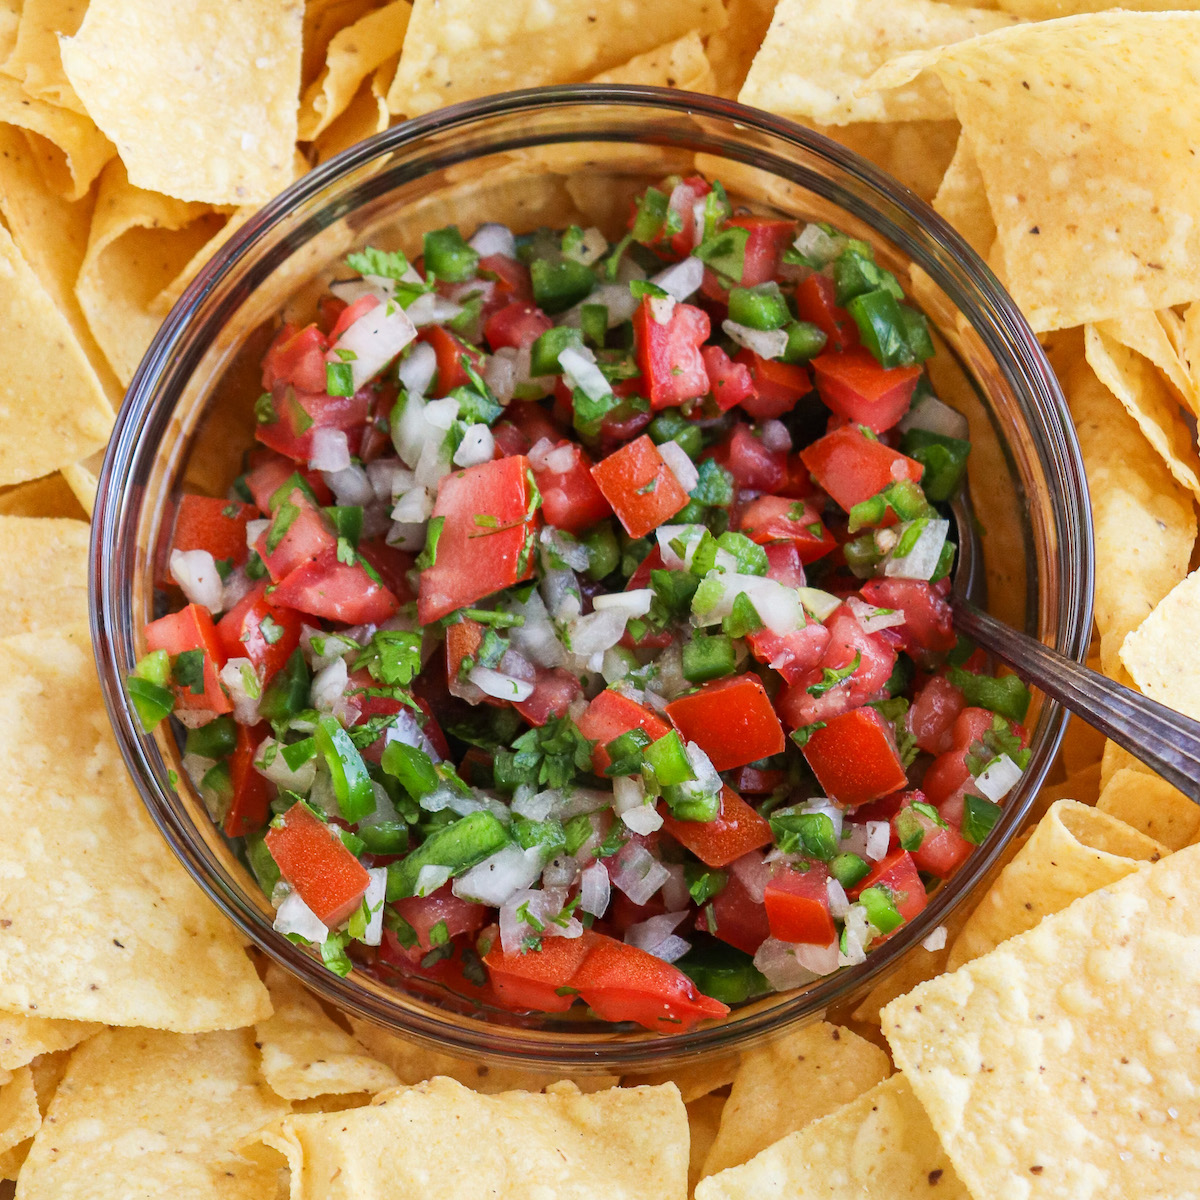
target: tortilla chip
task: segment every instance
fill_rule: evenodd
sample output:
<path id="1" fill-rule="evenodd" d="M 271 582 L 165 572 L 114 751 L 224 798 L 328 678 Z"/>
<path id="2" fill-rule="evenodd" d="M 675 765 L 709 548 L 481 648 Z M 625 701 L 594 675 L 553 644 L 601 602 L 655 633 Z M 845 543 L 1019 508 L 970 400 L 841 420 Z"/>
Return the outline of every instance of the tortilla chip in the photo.
<path id="1" fill-rule="evenodd" d="M 1030 815 L 1035 820 L 1041 819 L 1053 805 L 1061 800 L 1071 800 L 1087 805 L 1094 805 L 1099 796 L 1101 768 L 1098 762 L 1068 774 L 1065 779 L 1057 783 L 1046 785 L 1040 790 Z"/>
<path id="2" fill-rule="evenodd" d="M 695 0 L 687 5 L 661 3 L 657 0 L 627 0 L 620 4 L 596 4 L 591 0 L 557 0 L 552 6 L 537 0 L 512 0 L 498 5 L 492 0 L 416 0 L 397 75 L 387 98 L 392 113 L 416 116 L 448 104 L 488 94 L 545 84 L 581 82 L 694 30 L 705 35 L 725 27 L 727 18 L 721 0 Z"/>
<path id="3" fill-rule="evenodd" d="M 1186 573 L 1198 529 L 1191 494 L 1179 485 L 1139 430 L 1136 423 L 1086 363 L 1080 363 L 1066 376 L 1065 387 L 1089 483 L 1096 551 L 1095 622 L 1101 638 L 1101 656 L 1104 672 L 1115 679 L 1120 673 L 1119 649 L 1129 631 L 1137 627 Z"/>
<path id="4" fill-rule="evenodd" d="M 16 247 L 7 231 L 0 225 L 0 325 L 7 331 L 9 344 L 0 391 L 0 484 L 11 484 L 40 477 L 104 445 L 113 421 L 113 412 L 92 369 L 66 321 Z"/>
<path id="5" fill-rule="evenodd" d="M 414 1085 L 438 1077 L 450 1078 L 482 1094 L 493 1094 L 511 1091 L 537 1092 L 564 1079 L 565 1072 L 551 1070 L 539 1071 L 500 1063 L 492 1064 L 432 1050 L 413 1040 L 404 1039 L 368 1022 L 349 1016 L 348 1020 L 356 1038 L 378 1061 L 387 1065 L 403 1085 Z M 611 1088 L 619 1082 L 614 1075 L 580 1074 L 572 1080 L 582 1091 L 591 1092 Z"/>
<path id="6" fill-rule="evenodd" d="M 1076 773 L 1100 763 L 1106 739 L 1103 734 L 1089 725 L 1080 717 L 1071 715 L 1060 748 L 1059 757 L 1069 774 Z"/>
<path id="7" fill-rule="evenodd" d="M 749 1162 L 702 1181 L 696 1191 L 696 1200 L 925 1200 L 970 1200 L 905 1077 L 897 1074 L 873 1087 L 851 1103 L 793 1133 L 761 1152 Z"/>
<path id="8" fill-rule="evenodd" d="M 606 1200 L 680 1200 L 686 1194 L 688 1157 L 687 1113 L 675 1087 L 614 1089 L 587 1095 L 564 1083 L 548 1093 L 478 1094 L 449 1079 L 439 1078 L 382 1094 L 370 1106 L 336 1114 L 293 1114 L 262 1131 L 256 1140 L 285 1156 L 291 1169 L 292 1200 L 398 1200 L 419 1195 L 423 1200 L 466 1200 L 508 1196 L 586 1196 L 601 1186 Z"/>
<path id="9" fill-rule="evenodd" d="M 660 1071 L 631 1073 L 621 1077 L 621 1086 L 655 1086 L 670 1082 L 677 1086 L 686 1105 L 732 1083 L 737 1073 L 740 1059 L 735 1055 L 714 1059 L 704 1059 L 696 1063 Z"/>
<path id="10" fill-rule="evenodd" d="M 736 99 L 744 83 L 753 61 L 768 31 L 775 10 L 775 0 L 727 0 L 728 23 L 725 28 L 710 35 L 706 42 L 706 54 L 712 66 L 714 76 L 712 92 L 728 99 Z"/>
<path id="11" fill-rule="evenodd" d="M 115 744 L 100 693 L 86 627 L 59 634 L 45 630 L 0 641 L 0 761 L 5 762 L 6 786 L 0 794 L 0 818 L 6 830 L 0 852 L 0 1010 L 61 1019 L 143 1025 L 187 1031 L 230 1028 L 260 1020 L 270 1013 L 269 1000 L 235 932 L 189 879 L 164 844 L 135 793 Z"/>
<path id="12" fill-rule="evenodd" d="M 1097 802 L 1098 808 L 1176 851 L 1200 842 L 1200 808 L 1175 787 L 1139 764 L 1138 768 L 1126 767 L 1117 768 L 1103 789 Z"/>
<path id="13" fill-rule="evenodd" d="M 1108 814 L 1073 800 L 1058 800 L 1037 824 L 1030 838 L 989 889 L 955 941 L 946 968 L 951 971 L 989 951 L 1007 939 L 1034 927 L 1045 917 L 1061 910 L 1076 899 L 1127 876 L 1145 862 L 1155 861 L 1170 852 L 1167 847 Z"/>
<path id="14" fill-rule="evenodd" d="M 262 1073 L 275 1093 L 290 1100 L 300 1100 L 322 1095 L 381 1091 L 399 1084 L 397 1076 L 386 1065 L 371 1057 L 353 1038 L 327 1016 L 317 1001 L 302 985 L 273 963 L 267 970 L 266 979 L 274 1010 L 270 1017 L 256 1025 L 256 1040 L 262 1055 Z"/>
<path id="15" fill-rule="evenodd" d="M 84 510 L 89 521 L 93 513 L 98 487 L 98 465 L 95 461 L 98 456 L 93 456 L 84 462 L 63 465 L 62 474 L 79 504 Z"/>
<path id="16" fill-rule="evenodd" d="M 900 89 L 864 92 L 859 87 L 882 65 L 903 52 L 945 45 L 1013 24 L 1005 14 L 944 4 L 931 0 L 780 0 L 767 34 L 738 97 L 739 101 L 777 113 L 830 126 L 866 121 L 945 120 L 955 116 L 948 96 L 937 80 L 918 80 Z"/>
<path id="17" fill-rule="evenodd" d="M 300 0 L 192 0 L 187 4 L 163 4 L 150 0 L 92 0 L 76 36 L 62 40 L 62 59 L 68 78 L 94 120 L 117 145 L 134 185 L 183 199 L 219 204 L 240 204 L 265 201 L 291 182 L 300 77 L 303 6 Z"/>
<path id="18" fill-rule="evenodd" d="M 251 1030 L 184 1035 L 149 1030 L 113 1029 L 97 1035 L 74 1053 L 20 1175 L 23 1200 L 70 1200 L 103 1196 L 214 1197 L 223 1200 L 262 1200 L 275 1194 L 275 1173 L 239 1156 L 234 1144 L 287 1111 L 287 1104 L 271 1093 L 259 1076 Z"/>
<path id="19" fill-rule="evenodd" d="M 329 43 L 325 68 L 321 76 L 305 90 L 298 117 L 298 139 L 309 142 L 327 128 L 347 107 L 361 83 L 388 59 L 401 51 L 412 10 L 409 0 L 395 0 L 391 4 L 368 14 L 354 24 L 338 32 Z"/>
<path id="20" fill-rule="evenodd" d="M 943 178 L 933 201 L 934 209 L 961 234 L 981 258 L 986 260 L 996 237 L 996 225 L 988 204 L 977 162 L 968 140 L 960 134 L 953 159 Z"/>
<path id="21" fill-rule="evenodd" d="M 687 1195 L 691 1196 L 697 1184 L 704 1174 L 703 1167 L 717 1134 L 722 1113 L 726 1100 L 724 1096 L 706 1095 L 686 1104 L 690 1136 Z"/>
<path id="22" fill-rule="evenodd" d="M 596 75 L 592 82 L 601 83 L 635 84 L 675 88 L 686 91 L 711 92 L 714 86 L 714 75 L 698 33 L 693 31 L 683 37 L 633 58 L 621 65 Z"/>
<path id="23" fill-rule="evenodd" d="M 950 974 L 922 985 L 886 1008 L 883 1028 L 896 1058 L 939 1134 L 957 1171 L 974 1196 L 1125 1197 L 1152 1191 L 1161 1196 L 1183 1196 L 1194 1189 L 1200 1158 L 1193 1132 L 1200 1117 L 1200 1025 L 1191 1018 L 1200 981 L 1200 910 L 1193 890 L 1200 864 L 1200 848 L 1188 848 L 1074 902 L 1036 927 Z"/>
<path id="24" fill-rule="evenodd" d="M 1200 570 L 1190 575 L 1172 589 L 1140 626 L 1127 636 L 1121 648 L 1121 660 L 1143 694 L 1193 719 L 1200 719 L 1200 665 L 1186 648 L 1193 644 L 1200 619 Z"/>
<path id="25" fill-rule="evenodd" d="M 1097 323 L 1095 327 L 1107 338 L 1124 346 L 1147 359 L 1156 367 L 1179 400 L 1194 414 L 1200 410 L 1200 399 L 1196 387 L 1159 314 L 1153 311 L 1129 312 L 1120 317 Z M 1172 310 L 1165 309 L 1168 319 L 1176 317 Z"/>
<path id="26" fill-rule="evenodd" d="M 8 1151 L 35 1134 L 41 1124 L 41 1115 L 38 1108 L 36 1091 L 32 1073 L 27 1065 L 16 1069 L 9 1081 L 0 1086 L 0 1153 Z"/>
<path id="27" fill-rule="evenodd" d="M 318 163 L 324 162 L 352 146 L 388 128 L 391 119 L 385 98 L 398 64 L 398 56 L 394 56 L 375 72 L 371 79 L 361 84 L 356 94 L 341 114 L 314 142 Z"/>
<path id="28" fill-rule="evenodd" d="M 71 87 L 62 67 L 58 38 L 58 34 L 73 35 L 77 31 L 87 5 L 85 0 L 24 0 L 14 50 L 3 64 L 3 72 L 21 82 L 27 95 L 87 116 L 86 111 Z"/>
<path id="29" fill-rule="evenodd" d="M 0 63 L 7 59 L 15 47 L 19 28 L 21 8 L 21 0 L 0 0 Z"/>
<path id="30" fill-rule="evenodd" d="M 38 1057 L 69 1049 L 98 1032 L 103 1026 L 95 1023 L 53 1020 L 0 1013 L 0 1069 L 11 1070 L 29 1063 Z"/>
<path id="31" fill-rule="evenodd" d="M 1043 20 L 1101 11 L 1118 7 L 1107 0 L 997 0 L 998 6 L 1014 14 L 1029 20 Z M 1200 7 L 1200 0 L 1122 0 L 1119 7 L 1126 10 L 1152 12 L 1171 10 L 1191 10 Z"/>
<path id="32" fill-rule="evenodd" d="M 1035 330 L 1055 329 L 1117 317 L 1130 310 L 1162 308 L 1200 295 L 1200 227 L 1193 218 L 1200 204 L 1200 180 L 1193 168 L 1193 147 L 1200 135 L 1196 116 L 1177 101 L 1195 87 L 1200 70 L 1190 52 L 1200 26 L 1200 14 L 1109 13 L 997 30 L 965 43 L 894 59 L 865 84 L 869 88 L 908 86 L 927 69 L 936 73 L 953 97 L 954 109 L 975 152 L 996 224 L 1006 283 Z"/>
<path id="33" fill-rule="evenodd" d="M 312 84 L 325 68 L 329 44 L 339 31 L 357 22 L 378 6 L 377 0 L 306 0 L 303 19 L 301 79 L 303 92 Z"/>
<path id="34" fill-rule="evenodd" d="M 86 622 L 88 613 L 88 546 L 90 531 L 86 523 L 75 520 L 0 516 L 0 626 L 9 634 L 27 633 L 40 629 L 55 629 Z"/>
<path id="35" fill-rule="evenodd" d="M 772 1143 L 859 1096 L 891 1073 L 887 1055 L 878 1047 L 846 1029 L 820 1021 L 767 1045 L 745 1052 L 723 1113 L 719 1131 L 703 1167 L 706 1176 L 746 1162 Z"/>
<path id="36" fill-rule="evenodd" d="M 61 474 L 55 473 L 39 479 L 0 490 L 0 515 L 22 517 L 66 517 L 74 519 L 86 519 L 86 514 Z"/>

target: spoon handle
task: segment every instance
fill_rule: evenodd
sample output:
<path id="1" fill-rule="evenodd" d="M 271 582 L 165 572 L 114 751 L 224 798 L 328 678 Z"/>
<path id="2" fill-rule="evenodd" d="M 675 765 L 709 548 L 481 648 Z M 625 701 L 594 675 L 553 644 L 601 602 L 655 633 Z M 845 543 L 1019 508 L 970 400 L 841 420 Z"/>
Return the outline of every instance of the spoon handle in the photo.
<path id="1" fill-rule="evenodd" d="M 1026 680 L 1095 727 L 1171 783 L 1196 804 L 1200 804 L 1200 723 L 1061 655 L 1030 636 L 1017 631 L 956 597 L 953 601 L 957 629 L 998 656 Z"/>

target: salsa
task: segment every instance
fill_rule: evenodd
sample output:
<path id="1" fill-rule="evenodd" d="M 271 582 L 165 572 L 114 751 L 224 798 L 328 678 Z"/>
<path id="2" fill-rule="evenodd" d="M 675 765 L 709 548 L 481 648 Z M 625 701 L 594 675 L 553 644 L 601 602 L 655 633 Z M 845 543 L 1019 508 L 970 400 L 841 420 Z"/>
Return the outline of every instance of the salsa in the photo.
<path id="1" fill-rule="evenodd" d="M 987 837 L 1025 766 L 1027 689 L 954 634 L 947 597 L 955 550 L 948 504 L 962 485 L 970 446 L 965 419 L 936 398 L 923 364 L 935 353 L 926 322 L 867 244 L 829 227 L 734 210 L 720 184 L 694 175 L 645 189 L 615 244 L 593 227 L 515 235 L 501 224 L 426 233 L 420 259 L 370 246 L 352 255 L 307 325 L 283 323 L 263 360 L 254 445 L 227 497 L 180 496 L 159 568 L 171 612 L 145 626 L 146 653 L 127 685 L 146 728 L 176 718 L 189 775 L 276 909 L 275 927 L 342 975 L 354 968 L 491 1011 L 563 1013 L 580 1004 L 602 1019 L 679 1031 L 755 996 L 798 986 L 858 962 L 924 909 L 928 896 Z"/>

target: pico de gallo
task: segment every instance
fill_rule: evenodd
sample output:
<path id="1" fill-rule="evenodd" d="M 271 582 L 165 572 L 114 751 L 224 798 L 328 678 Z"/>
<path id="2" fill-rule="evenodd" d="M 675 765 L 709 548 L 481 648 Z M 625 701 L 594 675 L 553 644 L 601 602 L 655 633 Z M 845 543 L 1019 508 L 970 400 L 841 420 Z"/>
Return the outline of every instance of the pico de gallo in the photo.
<path id="1" fill-rule="evenodd" d="M 183 494 L 166 528 L 158 572 L 169 612 L 151 623 L 128 691 L 147 730 L 173 715 L 190 777 L 276 909 L 275 928 L 344 975 L 353 968 L 493 1013 L 562 1013 L 679 1031 L 763 993 L 796 987 L 856 963 L 905 925 L 987 836 L 1026 764 L 1027 689 L 954 634 L 947 597 L 955 552 L 948 504 L 962 485 L 970 446 L 965 419 L 936 398 L 923 364 L 935 353 L 926 322 L 867 244 L 831 227 L 734 210 L 720 184 L 694 175 L 645 189 L 615 244 L 593 227 L 517 235 L 499 223 L 426 233 L 420 258 L 371 246 L 351 255 L 307 324 L 283 323 L 264 357 L 253 448 L 226 498 Z"/>

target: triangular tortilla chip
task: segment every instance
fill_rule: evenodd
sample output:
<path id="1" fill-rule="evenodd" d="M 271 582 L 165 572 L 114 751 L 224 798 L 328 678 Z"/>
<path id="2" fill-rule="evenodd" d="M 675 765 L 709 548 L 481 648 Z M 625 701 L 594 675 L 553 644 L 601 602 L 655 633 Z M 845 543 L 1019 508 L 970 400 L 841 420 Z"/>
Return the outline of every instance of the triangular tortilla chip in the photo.
<path id="1" fill-rule="evenodd" d="M 54 630 L 79 624 L 88 620 L 88 580 L 87 557 L 90 529 L 86 523 L 75 520 L 0 516 L 0 626 L 9 634 L 25 633 L 40 629 Z"/>

